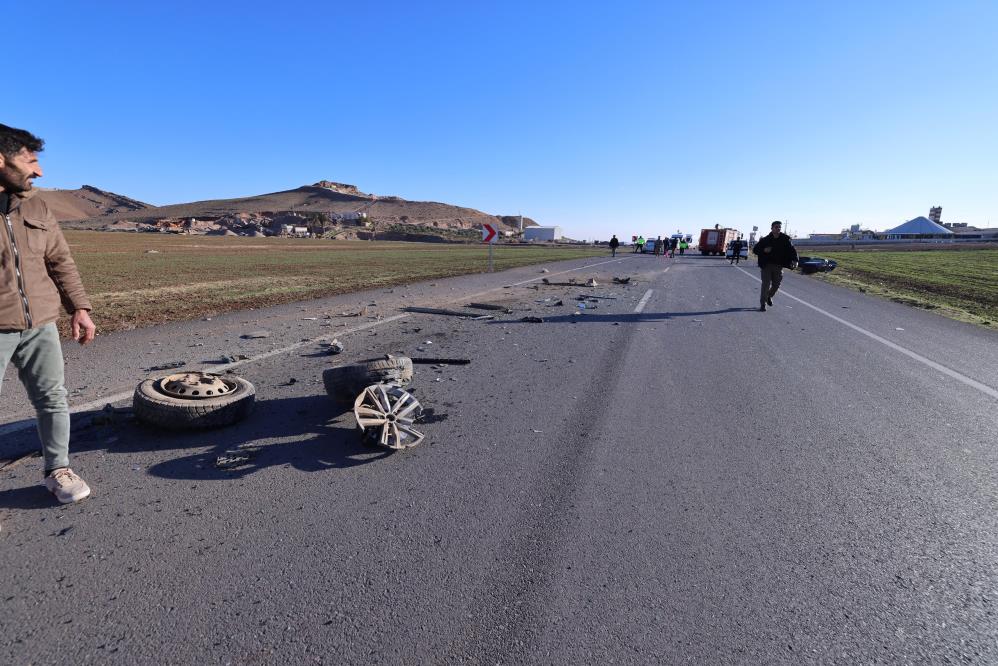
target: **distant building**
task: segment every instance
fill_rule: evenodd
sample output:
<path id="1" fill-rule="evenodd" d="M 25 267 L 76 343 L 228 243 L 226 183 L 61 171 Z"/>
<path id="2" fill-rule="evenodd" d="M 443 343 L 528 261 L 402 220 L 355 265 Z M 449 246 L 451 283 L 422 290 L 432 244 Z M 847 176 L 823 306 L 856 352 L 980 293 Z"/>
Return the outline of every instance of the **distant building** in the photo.
<path id="1" fill-rule="evenodd" d="M 923 216 L 919 216 L 883 233 L 888 240 L 933 239 L 952 239 L 954 235 L 953 231 Z"/>
<path id="2" fill-rule="evenodd" d="M 928 215 L 929 220 L 937 224 L 941 224 L 941 219 L 942 207 L 940 206 L 930 208 L 929 217 Z"/>
<path id="3" fill-rule="evenodd" d="M 563 236 L 561 227 L 555 226 L 548 227 L 538 226 L 524 227 L 523 234 L 523 239 L 527 241 L 543 241 L 552 242 L 560 239 Z"/>

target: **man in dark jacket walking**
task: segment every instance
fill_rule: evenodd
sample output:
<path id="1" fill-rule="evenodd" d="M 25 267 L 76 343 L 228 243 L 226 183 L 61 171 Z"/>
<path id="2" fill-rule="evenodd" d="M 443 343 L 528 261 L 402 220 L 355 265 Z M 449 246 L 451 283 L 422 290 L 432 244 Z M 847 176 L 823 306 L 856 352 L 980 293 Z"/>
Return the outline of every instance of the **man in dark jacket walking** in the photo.
<path id="1" fill-rule="evenodd" d="M 609 246 L 612 252 L 612 256 L 615 257 L 617 249 L 620 243 L 616 235 L 613 235 L 609 242 Z"/>
<path id="2" fill-rule="evenodd" d="M 798 260 L 798 256 L 789 236 L 782 233 L 782 224 L 779 220 L 771 223 L 771 233 L 761 238 L 755 245 L 752 252 L 758 256 L 758 262 L 761 272 L 760 311 L 766 312 L 767 305 L 773 306 L 772 298 L 779 289 L 782 279 L 782 268 L 794 268 Z"/>
<path id="3" fill-rule="evenodd" d="M 70 421 L 64 379 L 63 355 L 56 324 L 62 305 L 71 316 L 70 326 L 73 338 L 82 344 L 92 342 L 96 329 L 89 315 L 91 307 L 69 248 L 57 222 L 43 200 L 34 195 L 32 180 L 43 175 L 36 155 L 43 149 L 43 141 L 24 130 L 0 125 L 0 288 L 0 379 L 8 363 L 13 362 L 37 414 L 37 425 L 43 451 L 46 487 L 63 503 L 76 502 L 90 495 L 90 488 L 69 466 Z"/>

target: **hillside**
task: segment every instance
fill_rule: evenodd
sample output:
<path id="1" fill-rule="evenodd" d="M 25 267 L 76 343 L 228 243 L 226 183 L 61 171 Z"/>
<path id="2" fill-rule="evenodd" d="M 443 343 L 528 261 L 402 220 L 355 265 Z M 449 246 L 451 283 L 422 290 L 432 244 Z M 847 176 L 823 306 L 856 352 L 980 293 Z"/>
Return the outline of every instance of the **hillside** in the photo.
<path id="1" fill-rule="evenodd" d="M 496 224 L 512 232 L 518 227 L 518 218 L 511 216 L 496 216 L 474 209 L 436 202 L 411 201 L 392 196 L 380 196 L 364 193 L 354 186 L 328 181 L 295 189 L 239 198 L 200 201 L 155 207 L 133 202 L 143 207 L 126 208 L 122 206 L 95 211 L 92 207 L 84 217 L 61 214 L 58 219 L 71 221 L 63 226 L 105 230 L 131 230 L 250 235 L 273 235 L 281 232 L 282 225 L 308 227 L 310 232 L 344 239 L 377 237 L 382 239 L 416 237 L 420 240 L 448 240 L 471 239 L 483 223 Z M 64 194 L 78 191 L 48 191 L 45 195 Z M 524 217 L 524 226 L 536 225 L 533 220 Z"/>
<path id="2" fill-rule="evenodd" d="M 58 221 L 76 220 L 125 213 L 131 213 L 153 208 L 148 204 L 117 194 L 104 191 L 92 186 L 85 185 L 75 190 L 67 190 L 38 188 L 38 196 L 44 200 Z"/>

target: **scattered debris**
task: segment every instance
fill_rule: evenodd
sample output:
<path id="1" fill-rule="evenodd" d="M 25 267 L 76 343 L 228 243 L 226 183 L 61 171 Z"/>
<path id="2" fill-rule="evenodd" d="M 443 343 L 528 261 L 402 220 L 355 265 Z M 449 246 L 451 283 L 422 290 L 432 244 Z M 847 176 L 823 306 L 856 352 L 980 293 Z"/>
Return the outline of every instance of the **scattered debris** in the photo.
<path id="1" fill-rule="evenodd" d="M 540 317 L 536 316 L 525 316 L 518 321 L 528 323 L 544 323 L 544 319 Z"/>
<path id="2" fill-rule="evenodd" d="M 468 303 L 465 307 L 476 309 L 495 311 L 500 311 L 508 314 L 512 311 L 505 306 L 487 303 Z"/>
<path id="3" fill-rule="evenodd" d="M 334 339 L 331 341 L 319 343 L 326 348 L 326 350 L 329 355 L 336 355 L 341 353 L 345 350 L 345 346 L 337 339 Z"/>
<path id="4" fill-rule="evenodd" d="M 300 319 L 304 321 L 315 321 L 319 318 L 315 317 L 304 317 Z"/>
<path id="5" fill-rule="evenodd" d="M 297 379 L 293 377 L 292 377 L 284 384 L 282 385 L 287 386 L 293 385 L 297 383 Z"/>
<path id="6" fill-rule="evenodd" d="M 551 282 L 546 278 L 542 279 L 542 283 L 549 286 L 580 286 L 575 279 L 571 279 L 567 282 Z"/>
<path id="7" fill-rule="evenodd" d="M 475 314 L 463 311 L 438 308 L 431 308 L 410 306 L 403 309 L 405 312 L 416 313 L 441 315 L 445 316 L 470 317 L 478 317 Z"/>
<path id="8" fill-rule="evenodd" d="M 260 330 L 245 334 L 240 337 L 243 339 L 256 339 L 269 338 L 271 334 L 269 331 L 264 330 Z"/>
<path id="9" fill-rule="evenodd" d="M 108 402 L 101 411 L 93 416 L 90 420 L 89 425 L 94 426 L 111 425 L 133 416 L 133 410 L 130 408 L 116 408 Z"/>
<path id="10" fill-rule="evenodd" d="M 564 304 L 563 300 L 560 299 L 550 304 L 549 303 L 548 307 L 554 307 L 563 306 Z"/>
<path id="11" fill-rule="evenodd" d="M 591 294 L 581 294 L 576 298 L 579 300 L 587 299 L 606 300 L 616 300 L 619 298 L 616 296 L 603 296 Z"/>
<path id="12" fill-rule="evenodd" d="M 471 359 L 453 358 L 441 358 L 419 357 L 411 358 L 413 364 L 446 365 L 466 365 L 471 363 Z"/>
<path id="13" fill-rule="evenodd" d="M 618 284 L 628 284 L 630 283 L 631 277 L 621 278 L 623 277 L 613 277 L 613 283 Z"/>
<path id="14" fill-rule="evenodd" d="M 187 362 L 181 361 L 175 361 L 177 362 L 172 362 L 150 367 L 143 371 L 150 372 L 158 371 L 179 368 L 185 366 Z"/>
<path id="15" fill-rule="evenodd" d="M 596 287 L 599 285 L 598 284 L 595 278 L 590 278 L 585 284 L 585 286 L 590 287 Z"/>
<path id="16" fill-rule="evenodd" d="M 550 271 L 549 269 L 545 268 L 544 268 L 539 272 L 544 273 L 549 273 Z"/>
<path id="17" fill-rule="evenodd" d="M 242 466 L 251 461 L 256 457 L 258 451 L 254 450 L 240 450 L 228 452 L 222 455 L 217 456 L 214 466 L 221 469 L 229 469 Z"/>
<path id="18" fill-rule="evenodd" d="M 904 328 L 896 327 L 895 330 L 898 331 L 902 331 L 906 330 Z"/>

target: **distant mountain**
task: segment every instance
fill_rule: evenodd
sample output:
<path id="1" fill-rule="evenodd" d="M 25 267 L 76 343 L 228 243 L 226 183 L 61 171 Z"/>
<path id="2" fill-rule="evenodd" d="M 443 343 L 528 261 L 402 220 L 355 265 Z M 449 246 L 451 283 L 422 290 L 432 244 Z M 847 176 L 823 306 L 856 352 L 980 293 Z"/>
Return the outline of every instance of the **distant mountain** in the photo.
<path id="1" fill-rule="evenodd" d="M 38 188 L 38 196 L 44 200 L 58 221 L 77 220 L 123 213 L 131 213 L 152 208 L 150 205 L 115 193 L 104 191 L 89 185 L 85 185 L 78 189 L 70 190 Z"/>
<path id="2" fill-rule="evenodd" d="M 244 235 L 274 234 L 284 224 L 306 224 L 342 238 L 364 238 L 376 233 L 379 238 L 414 236 L 471 237 L 482 224 L 489 223 L 511 231 L 518 229 L 519 217 L 491 215 L 474 209 L 435 202 L 410 201 L 394 196 L 380 196 L 361 192 L 356 186 L 324 180 L 314 184 L 290 190 L 239 198 L 200 201 L 155 207 L 121 197 L 122 201 L 132 202 L 133 207 L 82 208 L 88 214 L 71 216 L 69 207 L 57 219 L 73 221 L 68 225 L 76 228 L 157 230 L 149 225 L 172 231 L 180 229 L 190 233 L 232 232 Z M 57 190 L 44 193 L 52 206 L 49 195 L 71 193 Z M 85 187 L 76 192 L 101 192 L 95 188 Z M 534 221 L 524 217 L 523 226 L 537 225 Z"/>

